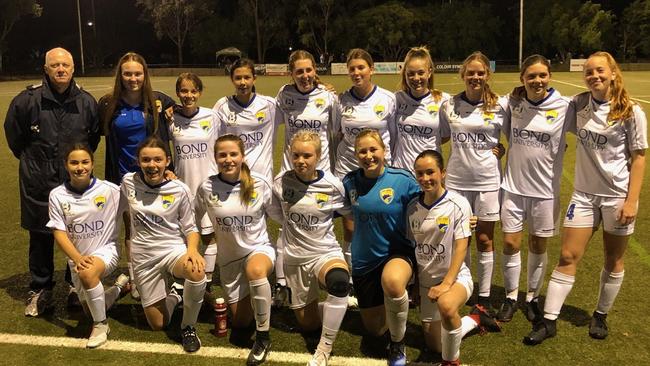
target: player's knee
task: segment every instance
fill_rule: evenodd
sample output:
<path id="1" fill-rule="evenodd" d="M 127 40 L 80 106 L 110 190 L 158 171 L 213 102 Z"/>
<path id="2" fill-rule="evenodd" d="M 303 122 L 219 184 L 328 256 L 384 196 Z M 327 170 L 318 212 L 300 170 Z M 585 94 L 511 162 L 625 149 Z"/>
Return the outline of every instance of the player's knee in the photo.
<path id="1" fill-rule="evenodd" d="M 94 287 L 93 284 L 98 281 L 98 276 L 90 270 L 83 270 L 78 272 L 79 279 L 82 284 L 85 288 Z"/>
<path id="2" fill-rule="evenodd" d="M 325 276 L 325 282 L 328 294 L 338 297 L 344 297 L 348 295 L 349 291 L 349 281 L 350 277 L 348 272 L 342 268 L 331 268 Z"/>
<path id="3" fill-rule="evenodd" d="M 194 282 L 198 282 L 202 281 L 205 277 L 205 272 L 203 271 L 196 270 L 194 271 L 190 270 L 186 270 L 185 273 L 185 278 L 189 280 Z"/>
<path id="4" fill-rule="evenodd" d="M 440 315 L 442 319 L 450 319 L 455 316 L 458 311 L 453 302 L 448 296 L 441 296 L 437 301 L 438 308 Z"/>

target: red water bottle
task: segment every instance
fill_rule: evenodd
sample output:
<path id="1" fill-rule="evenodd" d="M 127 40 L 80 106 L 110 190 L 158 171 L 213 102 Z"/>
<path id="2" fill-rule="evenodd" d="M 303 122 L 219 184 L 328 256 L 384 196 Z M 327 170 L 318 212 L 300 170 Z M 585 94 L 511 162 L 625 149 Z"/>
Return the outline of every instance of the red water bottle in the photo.
<path id="1" fill-rule="evenodd" d="M 217 298 L 215 302 L 214 308 L 215 312 L 215 327 L 213 333 L 218 337 L 223 337 L 227 336 L 228 331 L 227 320 L 227 306 L 223 298 Z"/>

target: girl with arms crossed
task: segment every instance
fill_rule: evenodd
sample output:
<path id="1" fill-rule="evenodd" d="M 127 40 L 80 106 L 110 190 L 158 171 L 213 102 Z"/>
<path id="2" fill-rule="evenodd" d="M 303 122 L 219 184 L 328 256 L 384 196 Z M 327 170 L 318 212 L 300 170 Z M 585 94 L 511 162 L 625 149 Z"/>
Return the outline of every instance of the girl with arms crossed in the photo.
<path id="1" fill-rule="evenodd" d="M 567 115 L 570 131 L 577 135 L 574 191 L 565 216 L 560 261 L 552 273 L 545 302 L 543 319 L 535 324 L 532 331 L 524 338 L 524 343 L 534 345 L 556 335 L 556 323 L 562 306 L 574 284 L 577 265 L 585 251 L 591 238 L 602 221 L 604 248 L 604 266 L 600 274 L 600 288 L 597 305 L 589 327 L 589 335 L 596 339 L 604 339 L 608 336 L 607 314 L 611 308 L 623 282 L 624 272 L 623 257 L 634 228 L 645 166 L 645 151 L 647 147 L 647 119 L 640 106 L 632 101 L 624 86 L 621 70 L 612 56 L 606 52 L 596 52 L 589 57 L 584 66 L 584 80 L 589 90 L 574 97 Z"/>

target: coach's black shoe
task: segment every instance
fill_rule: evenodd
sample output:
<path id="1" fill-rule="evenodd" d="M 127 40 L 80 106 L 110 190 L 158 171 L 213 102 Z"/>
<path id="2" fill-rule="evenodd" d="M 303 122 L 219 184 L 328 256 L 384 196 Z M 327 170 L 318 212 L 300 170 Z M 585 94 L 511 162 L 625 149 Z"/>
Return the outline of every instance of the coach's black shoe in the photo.
<path id="1" fill-rule="evenodd" d="M 513 299 L 506 297 L 505 301 L 503 302 L 497 315 L 497 319 L 501 322 L 510 322 L 517 310 L 517 301 Z"/>
<path id="2" fill-rule="evenodd" d="M 532 331 L 528 335 L 523 338 L 523 343 L 527 345 L 534 345 L 541 344 L 545 339 L 553 337 L 556 335 L 556 320 L 550 320 L 542 317 L 542 320 L 534 325 Z"/>
<path id="3" fill-rule="evenodd" d="M 268 332 L 259 332 L 258 330 L 257 334 L 256 339 L 252 347 L 247 359 L 246 366 L 256 366 L 262 364 L 265 360 L 267 356 L 270 351 L 271 346 L 271 342 L 268 336 Z M 266 336 L 260 336 L 260 333 L 266 333 Z"/>
<path id="4" fill-rule="evenodd" d="M 524 309 L 527 320 L 533 324 L 540 322 L 543 317 L 543 313 L 540 307 L 539 302 L 539 298 L 535 297 L 529 302 L 525 302 L 525 309 Z"/>
<path id="5" fill-rule="evenodd" d="M 185 352 L 191 353 L 195 352 L 199 350 L 201 346 L 201 341 L 196 333 L 196 329 L 192 326 L 188 325 L 183 329 L 181 334 L 182 340 L 182 345 Z"/>
<path id="6" fill-rule="evenodd" d="M 477 304 L 473 308 L 469 315 L 472 315 L 478 317 L 478 324 L 481 334 L 485 334 L 487 332 L 501 332 L 501 327 L 498 321 L 496 321 L 490 313 L 482 306 Z"/>
<path id="7" fill-rule="evenodd" d="M 597 339 L 605 339 L 608 335 L 608 327 L 606 319 L 607 314 L 602 314 L 594 310 L 590 324 L 589 330 L 589 334 L 592 338 Z"/>

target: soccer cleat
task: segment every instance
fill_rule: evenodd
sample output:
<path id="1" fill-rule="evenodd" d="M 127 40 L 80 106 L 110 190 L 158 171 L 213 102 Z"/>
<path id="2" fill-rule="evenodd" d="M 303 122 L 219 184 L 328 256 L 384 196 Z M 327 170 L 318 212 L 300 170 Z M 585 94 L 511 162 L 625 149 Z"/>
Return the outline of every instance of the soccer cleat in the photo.
<path id="1" fill-rule="evenodd" d="M 108 323 L 103 322 L 93 323 L 93 327 L 91 333 L 87 342 L 86 347 L 91 349 L 96 348 L 102 345 L 107 342 L 107 338 L 109 333 L 110 333 L 110 329 Z"/>
<path id="2" fill-rule="evenodd" d="M 530 322 L 534 324 L 538 322 L 543 318 L 543 314 L 539 306 L 539 298 L 535 297 L 529 302 L 525 302 L 525 311 L 526 317 Z"/>
<path id="3" fill-rule="evenodd" d="M 262 364 L 265 360 L 269 352 L 271 347 L 271 343 L 270 339 L 257 337 L 252 347 L 247 359 L 246 366 L 254 366 Z"/>
<path id="4" fill-rule="evenodd" d="M 41 315 L 54 306 L 52 300 L 52 291 L 48 289 L 43 289 L 36 291 L 29 291 L 28 298 L 26 302 L 27 305 L 24 312 L 25 316 L 37 317 L 37 316 Z"/>
<path id="5" fill-rule="evenodd" d="M 542 317 L 542 320 L 534 325 L 532 331 L 528 335 L 523 338 L 523 343 L 527 345 L 534 345 L 541 344 L 545 339 L 553 337 L 556 335 L 556 320 L 550 320 Z"/>
<path id="6" fill-rule="evenodd" d="M 594 310 L 590 324 L 589 329 L 589 334 L 592 338 L 597 339 L 605 339 L 608 335 L 608 327 L 606 319 L 607 314 L 602 314 Z"/>
<path id="7" fill-rule="evenodd" d="M 395 342 L 391 341 L 389 347 L 389 353 L 387 362 L 388 366 L 404 366 L 407 364 L 407 360 L 405 352 L 405 347 L 403 342 Z"/>
<path id="8" fill-rule="evenodd" d="M 75 287 L 69 285 L 69 289 L 67 299 L 67 308 L 70 309 L 80 308 L 82 306 L 81 303 L 79 296 Z"/>
<path id="9" fill-rule="evenodd" d="M 191 353 L 195 352 L 199 350 L 201 346 L 201 342 L 198 336 L 194 327 L 190 325 L 181 330 L 182 345 L 185 352 Z"/>
<path id="10" fill-rule="evenodd" d="M 501 322 L 510 322 L 517 310 L 517 301 L 507 297 L 501 306 L 499 311 L 497 315 L 497 319 Z"/>
<path id="11" fill-rule="evenodd" d="M 317 349 L 312 357 L 312 358 L 307 364 L 307 366 L 326 366 L 328 365 L 329 355 L 324 352 Z"/>
<path id="12" fill-rule="evenodd" d="M 459 359 L 455 359 L 457 360 L 451 360 L 453 361 L 447 360 L 443 360 L 440 365 L 441 366 L 460 366 L 461 364 Z"/>
<path id="13" fill-rule="evenodd" d="M 476 304 L 470 313 L 478 318 L 478 324 L 481 334 L 484 334 L 488 332 L 500 332 L 501 328 L 498 321 L 493 318 L 490 314 L 482 305 Z"/>

